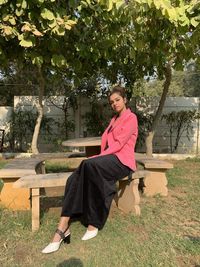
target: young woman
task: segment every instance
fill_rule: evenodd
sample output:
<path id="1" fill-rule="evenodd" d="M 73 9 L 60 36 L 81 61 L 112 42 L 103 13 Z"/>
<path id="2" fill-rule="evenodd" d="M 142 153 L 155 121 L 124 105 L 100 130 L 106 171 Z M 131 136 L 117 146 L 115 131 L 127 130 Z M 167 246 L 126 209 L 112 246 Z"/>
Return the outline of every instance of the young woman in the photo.
<path id="1" fill-rule="evenodd" d="M 112 119 L 102 136 L 101 147 L 101 152 L 100 154 L 84 160 L 68 179 L 65 189 L 64 200 L 59 224 L 52 241 L 48 246 L 43 249 L 42 253 L 50 253 L 58 250 L 62 242 L 70 243 L 69 219 L 78 214 L 82 215 L 85 222 L 88 227 L 86 232 L 82 238 L 82 240 L 87 240 L 93 238 L 98 234 L 98 230 L 103 228 L 104 225 L 108 216 L 112 200 L 116 192 L 115 184 L 117 180 L 121 179 L 127 176 L 136 169 L 134 150 L 138 132 L 138 127 L 136 115 L 132 113 L 130 109 L 126 107 L 126 99 L 124 87 L 118 86 L 114 87 L 109 96 L 109 101 L 112 108 L 116 114 Z"/>

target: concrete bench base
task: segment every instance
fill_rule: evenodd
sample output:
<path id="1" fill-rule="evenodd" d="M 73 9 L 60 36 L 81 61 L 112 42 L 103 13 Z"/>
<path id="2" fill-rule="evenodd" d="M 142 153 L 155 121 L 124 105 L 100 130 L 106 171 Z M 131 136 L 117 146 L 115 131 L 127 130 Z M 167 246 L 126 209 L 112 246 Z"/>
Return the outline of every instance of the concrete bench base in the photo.
<path id="1" fill-rule="evenodd" d="M 31 208 L 30 193 L 30 189 L 28 188 L 21 188 L 17 190 L 13 188 L 13 184 L 21 177 L 25 175 L 31 175 L 39 173 L 45 173 L 45 164 L 43 160 L 29 158 L 27 159 L 16 159 L 11 161 L 7 164 L 5 166 L 3 169 L 0 169 L 0 179 L 2 179 L 4 184 L 2 190 L 0 194 L 0 203 L 5 207 L 14 210 L 28 210 Z"/>
<path id="2" fill-rule="evenodd" d="M 167 186 L 168 182 L 167 180 L 166 173 L 167 170 L 154 169 L 150 169 L 146 168 L 146 170 L 149 170 L 149 173 L 144 180 L 144 184 L 143 193 L 145 196 L 154 196 L 158 194 L 162 196 L 167 196 L 168 194 L 168 190 Z"/>
<path id="3" fill-rule="evenodd" d="M 30 189 L 22 188 L 18 190 L 17 190 L 13 188 L 13 184 L 19 179 L 17 178 L 14 178 L 10 179 L 3 179 L 4 185 L 2 190 L 0 194 L 0 204 L 9 209 L 16 210 L 30 210 Z"/>
<path id="4" fill-rule="evenodd" d="M 140 205 L 140 197 L 138 189 L 139 179 L 134 179 L 130 182 L 127 180 L 123 180 L 119 182 L 119 189 L 117 194 L 115 198 L 116 203 L 118 208 L 124 212 L 127 213 L 131 212 L 135 214 L 136 215 L 140 215 L 141 213 L 139 203 Z"/>
<path id="5" fill-rule="evenodd" d="M 162 196 L 168 196 L 167 179 L 166 174 L 167 170 L 173 168 L 173 164 L 170 163 L 165 161 L 153 158 L 138 158 L 137 160 L 137 164 L 139 164 L 143 166 L 144 170 L 148 170 L 148 173 L 144 179 L 143 180 L 144 185 L 143 190 L 143 194 L 146 196 L 154 196 L 158 194 Z"/>

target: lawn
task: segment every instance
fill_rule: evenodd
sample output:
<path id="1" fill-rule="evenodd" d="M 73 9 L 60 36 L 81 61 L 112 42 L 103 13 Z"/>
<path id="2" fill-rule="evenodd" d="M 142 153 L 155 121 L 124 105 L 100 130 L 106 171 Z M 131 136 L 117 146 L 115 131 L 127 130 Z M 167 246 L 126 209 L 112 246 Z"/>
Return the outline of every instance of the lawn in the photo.
<path id="1" fill-rule="evenodd" d="M 94 239 L 85 242 L 80 240 L 85 231 L 84 226 L 78 221 L 72 222 L 71 227 L 72 236 L 70 245 L 62 245 L 59 251 L 53 254 L 45 255 L 41 254 L 41 250 L 50 240 L 58 222 L 60 210 L 50 210 L 43 214 L 40 230 L 35 233 L 31 233 L 31 217 L 29 211 L 23 212 L 14 212 L 1 208 L 0 213 L 0 266 L 19 267 L 31 266 L 36 267 L 65 267 L 63 266 L 90 267 L 124 266 L 131 267 L 156 267 L 160 266 L 167 267 L 200 267 L 200 207 L 199 203 L 200 183 L 200 159 L 173 161 L 175 167 L 167 173 L 169 185 L 169 195 L 166 197 L 157 196 L 152 198 L 148 197 L 142 197 L 141 202 L 141 207 L 142 213 L 140 217 L 136 217 L 130 214 L 126 215 L 115 208 L 112 208 L 109 218 L 103 230 L 99 232 L 98 236 Z M 49 172 L 61 170 L 66 170 L 66 162 L 55 163 L 51 162 L 47 162 L 47 168 Z"/>

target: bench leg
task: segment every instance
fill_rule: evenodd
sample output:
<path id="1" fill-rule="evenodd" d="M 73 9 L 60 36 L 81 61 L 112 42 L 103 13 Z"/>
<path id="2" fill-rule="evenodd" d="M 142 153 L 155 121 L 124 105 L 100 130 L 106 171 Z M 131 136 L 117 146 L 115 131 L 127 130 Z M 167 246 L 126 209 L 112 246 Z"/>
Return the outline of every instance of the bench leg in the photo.
<path id="1" fill-rule="evenodd" d="M 148 170 L 150 172 L 144 179 L 144 186 L 143 191 L 144 195 L 149 196 L 153 196 L 157 194 L 159 194 L 162 196 L 167 196 L 168 194 L 167 181 L 166 174 L 166 170 L 154 169 L 145 169 Z"/>
<path id="2" fill-rule="evenodd" d="M 45 168 L 45 161 L 42 162 L 37 166 L 36 171 L 37 174 L 45 174 L 46 173 Z"/>
<path id="3" fill-rule="evenodd" d="M 124 181 L 119 181 L 119 184 L 118 193 L 115 199 L 118 207 L 120 209 L 126 213 L 132 212 L 136 215 L 140 215 L 140 207 L 139 205 L 140 201 L 140 197 L 138 189 L 139 179 L 135 179 L 130 182 L 126 180 Z"/>
<path id="4" fill-rule="evenodd" d="M 32 189 L 32 231 L 35 231 L 39 229 L 40 221 L 40 190 L 39 188 L 36 188 Z"/>

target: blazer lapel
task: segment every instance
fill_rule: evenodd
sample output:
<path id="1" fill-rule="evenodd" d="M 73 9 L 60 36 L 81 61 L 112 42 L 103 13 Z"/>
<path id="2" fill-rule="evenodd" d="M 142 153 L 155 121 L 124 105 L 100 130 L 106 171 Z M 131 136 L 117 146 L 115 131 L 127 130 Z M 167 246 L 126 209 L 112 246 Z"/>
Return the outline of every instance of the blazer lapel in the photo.
<path id="1" fill-rule="evenodd" d="M 130 116 L 131 112 L 129 108 L 115 121 L 115 116 L 113 119 L 110 124 L 111 126 L 112 124 L 112 129 L 109 131 L 112 131 L 115 127 L 116 129 L 116 125 L 117 127 L 123 120 L 129 116 Z"/>

